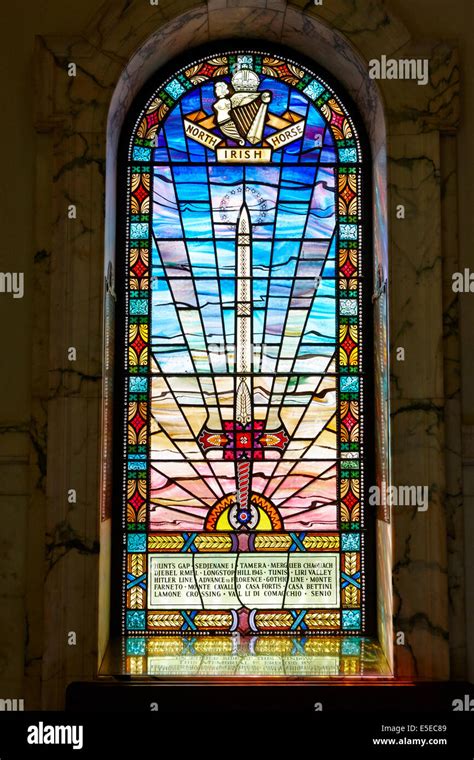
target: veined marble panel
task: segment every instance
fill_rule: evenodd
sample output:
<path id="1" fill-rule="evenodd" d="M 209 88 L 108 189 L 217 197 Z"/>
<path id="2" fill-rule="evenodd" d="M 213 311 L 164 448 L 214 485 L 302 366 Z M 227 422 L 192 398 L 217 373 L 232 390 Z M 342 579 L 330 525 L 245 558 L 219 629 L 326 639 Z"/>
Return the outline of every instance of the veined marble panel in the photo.
<path id="1" fill-rule="evenodd" d="M 391 402 L 392 432 L 392 484 L 399 486 L 403 485 L 428 487 L 429 503 L 427 511 L 421 511 L 415 506 L 392 506 L 392 518 L 394 526 L 394 562 L 393 575 L 394 597 L 394 631 L 405 633 L 405 645 L 395 646 L 396 675 L 402 676 L 444 679 L 449 675 L 448 619 L 448 576 L 445 515 L 444 508 L 444 449 L 443 398 L 424 400 L 405 398 Z"/>
<path id="2" fill-rule="evenodd" d="M 38 670 L 43 669 L 42 705 L 61 708 L 66 684 L 72 679 L 91 678 L 96 673 L 97 633 L 95 623 L 97 606 L 101 396 L 104 275 L 115 254 L 115 166 L 118 135 L 130 102 L 151 74 L 178 54 L 211 39 L 256 37 L 290 46 L 325 66 L 353 96 L 367 126 L 375 162 L 375 187 L 383 204 L 376 205 L 375 250 L 383 281 L 387 278 L 392 346 L 404 339 L 408 352 L 403 369 L 392 364 L 393 483 L 417 483 L 426 479 L 434 496 L 427 513 L 395 512 L 394 571 L 396 629 L 406 632 L 406 647 L 395 647 L 396 674 L 443 678 L 449 674 L 446 528 L 443 511 L 444 465 L 443 307 L 440 250 L 439 129 L 457 126 L 458 77 L 456 51 L 440 43 L 414 44 L 407 29 L 377 0 L 371 3 L 370 23 L 362 0 L 335 0 L 315 7 L 302 0 L 287 3 L 280 0 L 234 2 L 179 0 L 160 0 L 158 8 L 140 0 L 128 3 L 104 2 L 90 25 L 71 40 L 48 38 L 37 41 L 37 124 L 38 137 L 37 190 L 44 211 L 36 230 L 36 315 L 34 401 L 30 450 L 35 508 L 29 509 L 29 530 L 46 531 L 47 550 L 44 645 L 42 640 L 41 583 L 37 582 L 27 601 L 30 641 L 28 674 L 35 706 L 39 706 Z M 368 79 L 369 59 L 383 55 L 427 55 L 431 59 L 431 82 L 423 88 L 412 82 Z M 391 525 L 379 524 L 379 627 L 381 642 L 390 650 L 390 579 Z M 390 278 L 387 265 L 387 236 L 384 224 L 385 146 L 389 157 Z M 36 580 L 44 572 L 39 542 L 31 546 Z M 1 652 L 8 652 L 8 643 L 22 635 L 21 626 L 5 633 Z M 80 495 L 77 505 L 67 505 L 66 490 L 77 482 Z M 395 204 L 406 202 L 408 215 L 402 223 L 393 218 Z M 67 346 L 79 345 L 74 370 L 65 360 Z M 67 218 L 67 204 L 77 203 L 78 219 L 75 228 Z M 65 646 L 67 630 L 78 631 L 78 646 Z M 78 74 L 71 82 L 66 69 L 68 61 L 77 62 Z M 386 294 L 377 311 L 384 317 Z M 106 227 L 103 201 L 106 175 Z M 388 425 L 382 437 L 388 447 Z"/>
<path id="3" fill-rule="evenodd" d="M 469 572 L 465 565 L 466 555 L 465 536 L 469 535 L 465 521 L 468 506 L 464 503 L 463 492 L 464 488 L 462 466 L 463 443 L 462 438 L 461 399 L 460 295 L 453 292 L 453 273 L 459 271 L 457 185 L 458 181 L 457 160 L 457 142 L 454 134 L 442 134 L 440 142 L 441 183 L 441 230 L 443 282 L 444 387 L 445 403 L 445 434 L 446 492 L 445 499 L 448 552 L 449 619 L 450 639 L 450 673 L 452 678 L 464 678 L 467 672 L 467 633 L 465 624 L 466 616 L 466 579 Z"/>
<path id="4" fill-rule="evenodd" d="M 389 171 L 391 237 L 390 244 L 391 322 L 390 327 L 392 355 L 392 399 L 412 398 L 425 399 L 443 396 L 443 320 L 442 287 L 440 178 L 439 134 L 416 135 L 392 138 L 390 142 Z M 404 207 L 405 218 L 396 218 L 399 205 Z M 398 348 L 404 349 L 404 360 L 397 360 Z"/>

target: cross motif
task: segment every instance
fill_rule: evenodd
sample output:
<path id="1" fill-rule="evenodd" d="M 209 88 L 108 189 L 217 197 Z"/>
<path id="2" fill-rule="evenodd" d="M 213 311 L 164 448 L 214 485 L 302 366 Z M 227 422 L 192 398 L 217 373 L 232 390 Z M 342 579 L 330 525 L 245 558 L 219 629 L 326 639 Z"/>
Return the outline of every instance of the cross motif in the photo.
<path id="1" fill-rule="evenodd" d="M 283 426 L 277 430 L 265 431 L 263 421 L 253 420 L 244 425 L 235 421 L 224 421 L 223 432 L 212 431 L 205 428 L 201 431 L 198 440 L 201 447 L 204 452 L 214 449 L 223 450 L 225 460 L 235 461 L 237 489 L 237 505 L 236 522 L 241 526 L 252 525 L 253 509 L 250 500 L 250 487 L 253 461 L 263 459 L 265 449 L 272 449 L 283 453 L 289 441 L 289 438 Z"/>

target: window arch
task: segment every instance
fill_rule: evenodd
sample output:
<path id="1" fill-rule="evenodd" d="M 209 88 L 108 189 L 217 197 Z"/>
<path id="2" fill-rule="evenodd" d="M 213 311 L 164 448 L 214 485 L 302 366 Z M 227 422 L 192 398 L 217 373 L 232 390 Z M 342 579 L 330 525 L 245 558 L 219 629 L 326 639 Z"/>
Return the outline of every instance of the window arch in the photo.
<path id="1" fill-rule="evenodd" d="M 116 605 L 122 633 L 137 643 L 154 634 L 370 634 L 373 620 L 372 522 L 366 512 L 368 483 L 373 482 L 370 190 L 370 150 L 354 107 L 325 71 L 281 48 L 224 43 L 161 72 L 134 103 L 122 133 L 118 179 L 119 198 L 117 288 L 115 504 L 123 519 L 115 519 L 122 588 Z"/>

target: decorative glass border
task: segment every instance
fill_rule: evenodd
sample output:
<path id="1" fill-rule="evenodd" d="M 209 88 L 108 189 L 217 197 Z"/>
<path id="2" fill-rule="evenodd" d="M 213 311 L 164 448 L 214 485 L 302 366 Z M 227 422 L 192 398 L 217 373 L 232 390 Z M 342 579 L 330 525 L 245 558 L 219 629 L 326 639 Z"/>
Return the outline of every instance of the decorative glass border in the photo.
<path id="1" fill-rule="evenodd" d="M 152 152 L 160 126 L 185 93 L 207 80 L 228 74 L 239 54 L 251 57 L 254 70 L 279 79 L 304 93 L 319 110 L 331 128 L 338 151 L 338 189 L 337 193 L 338 265 L 336 276 L 339 359 L 338 396 L 338 474 L 340 530 L 336 532 L 252 534 L 251 545 L 254 552 L 274 550 L 292 552 L 340 552 L 340 573 L 341 593 L 339 610 L 253 610 L 248 620 L 249 632 L 255 634 L 340 634 L 357 636 L 366 631 L 366 599 L 364 510 L 365 444 L 364 425 L 363 318 L 362 240 L 363 210 L 363 160 L 361 144 L 351 116 L 338 96 L 325 80 L 299 63 L 284 56 L 251 50 L 237 50 L 228 53 L 204 57 L 180 69 L 158 87 L 138 114 L 127 149 L 126 198 L 126 228 L 127 282 L 125 288 L 125 427 L 127 432 L 122 451 L 122 539 L 123 543 L 122 634 L 130 637 L 130 655 L 135 648 L 134 637 L 161 634 L 213 634 L 240 631 L 236 610 L 146 611 L 146 592 L 148 555 L 158 552 L 207 552 L 211 542 L 213 552 L 231 552 L 236 550 L 235 535 L 227 533 L 177 533 L 157 534 L 147 532 L 149 412 L 149 338 L 151 309 L 150 288 L 152 165 Z"/>

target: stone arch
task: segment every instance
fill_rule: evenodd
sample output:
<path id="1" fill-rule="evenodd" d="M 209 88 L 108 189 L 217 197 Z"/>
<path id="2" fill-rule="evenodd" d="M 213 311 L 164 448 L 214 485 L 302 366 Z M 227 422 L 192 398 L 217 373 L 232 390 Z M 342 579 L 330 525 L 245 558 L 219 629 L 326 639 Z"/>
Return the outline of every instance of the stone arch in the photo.
<path id="1" fill-rule="evenodd" d="M 262 530 L 266 533 L 276 529 L 286 534 L 291 529 L 309 530 L 314 540 L 321 540 L 313 531 L 338 529 L 337 513 L 342 527 L 357 531 L 362 524 L 367 530 L 363 530 L 363 535 L 350 538 L 358 546 L 361 541 L 361 554 L 356 556 L 344 552 L 340 555 L 342 577 L 341 599 L 345 610 L 333 612 L 332 626 L 340 632 L 348 632 L 350 626 L 356 630 L 360 624 L 362 631 L 373 633 L 373 582 L 372 560 L 375 554 L 373 545 L 373 513 L 368 508 L 367 485 L 373 482 L 372 474 L 373 457 L 372 420 L 373 420 L 373 396 L 370 390 L 372 386 L 372 266 L 370 173 L 371 173 L 370 151 L 368 141 L 354 105 L 348 101 L 348 96 L 326 72 L 318 69 L 305 58 L 288 50 L 262 42 L 239 42 L 225 41 L 210 48 L 209 44 L 188 54 L 187 58 L 180 57 L 167 67 L 167 75 L 161 68 L 155 77 L 145 85 L 145 91 L 139 92 L 139 105 L 134 100 L 124 128 L 120 146 L 119 181 L 119 205 L 120 210 L 117 263 L 120 314 L 117 322 L 118 332 L 122 337 L 117 345 L 117 356 L 120 357 L 124 351 L 123 341 L 129 343 L 126 374 L 130 373 L 130 378 L 124 381 L 122 363 L 118 358 L 116 416 L 116 434 L 125 441 L 130 457 L 136 458 L 139 443 L 141 444 L 140 451 L 147 451 L 147 462 L 142 462 L 140 471 L 130 469 L 128 455 L 124 451 L 120 460 L 117 460 L 114 479 L 116 509 L 125 497 L 122 486 L 121 471 L 127 479 L 127 543 L 137 548 L 143 539 L 143 529 L 154 534 L 148 540 L 154 542 L 170 541 L 167 535 L 154 535 L 161 530 L 176 531 L 188 530 L 192 524 L 195 530 L 211 529 L 211 525 L 217 532 L 229 530 L 232 532 L 246 529 L 251 518 L 253 531 Z M 326 180 L 331 187 L 335 183 L 335 243 L 337 254 L 328 251 L 324 254 L 332 258 L 334 255 L 335 278 L 321 283 L 321 289 L 334 295 L 333 305 L 341 304 L 335 308 L 336 334 L 340 343 L 339 354 L 334 367 L 331 359 L 330 373 L 340 371 L 344 375 L 337 381 L 342 393 L 340 401 L 336 401 L 336 391 L 332 397 L 340 433 L 338 434 L 342 451 L 348 444 L 349 439 L 357 438 L 358 462 L 352 462 L 355 467 L 360 461 L 361 474 L 347 475 L 350 463 L 346 461 L 347 469 L 341 461 L 341 474 L 337 487 L 340 488 L 340 501 L 338 502 L 335 490 L 331 492 L 334 502 L 326 514 L 319 518 L 314 504 L 321 498 L 321 513 L 324 511 L 322 505 L 327 497 L 319 479 L 316 475 L 311 486 L 311 509 L 302 493 L 299 498 L 294 492 L 303 488 L 303 479 L 295 474 L 295 479 L 300 481 L 298 487 L 287 481 L 281 491 L 276 478 L 270 492 L 270 480 L 268 484 L 269 493 L 273 494 L 270 500 L 263 498 L 265 491 L 261 483 L 261 473 L 256 474 L 256 460 L 260 459 L 263 472 L 268 465 L 267 454 L 263 451 L 268 442 L 260 443 L 264 421 L 249 399 L 248 423 L 244 434 L 229 432 L 229 438 L 215 433 L 223 426 L 214 416 L 214 405 L 204 393 L 196 395 L 190 391 L 187 404 L 199 404 L 214 420 L 196 438 L 205 462 L 210 449 L 219 456 L 219 449 L 226 441 L 225 462 L 219 463 L 219 477 L 216 469 L 213 484 L 227 483 L 220 494 L 224 499 L 213 505 L 218 513 L 210 512 L 207 519 L 202 523 L 193 508 L 212 507 L 206 500 L 212 496 L 214 486 L 206 476 L 201 479 L 196 469 L 195 477 L 188 481 L 189 475 L 174 480 L 176 461 L 168 461 L 168 452 L 163 448 L 161 451 L 160 461 L 153 463 L 149 458 L 159 457 L 156 449 L 153 454 L 150 447 L 154 448 L 157 437 L 147 433 L 146 418 L 152 419 L 152 428 L 155 428 L 155 419 L 165 435 L 172 439 L 174 434 L 161 416 L 167 414 L 157 398 L 157 376 L 139 381 L 136 373 L 143 372 L 147 365 L 152 373 L 157 361 L 163 372 L 162 381 L 166 384 L 166 391 L 162 389 L 159 395 L 170 393 L 174 399 L 173 385 L 182 382 L 174 376 L 188 370 L 195 379 L 205 382 L 190 353 L 185 353 L 181 360 L 186 363 L 187 369 L 178 366 L 171 356 L 165 357 L 159 350 L 158 355 L 148 342 L 154 343 L 150 335 L 154 300 L 150 292 L 150 268 L 156 266 L 155 247 L 160 236 L 156 232 L 155 245 L 151 242 L 149 227 L 138 222 L 148 222 L 150 212 L 158 224 L 160 214 L 156 212 L 156 198 L 168 193 L 164 186 L 160 190 L 161 175 L 150 164 L 157 159 L 167 164 L 163 172 L 171 172 L 170 179 L 176 177 L 175 172 L 182 177 L 184 167 L 170 157 L 176 154 L 168 140 L 168 149 L 156 147 L 166 140 L 165 135 L 174 130 L 173 124 L 179 129 L 183 113 L 189 112 L 189 107 L 181 104 L 202 88 L 202 109 L 206 110 L 207 118 L 214 118 L 208 112 L 208 101 L 214 88 L 222 87 L 221 77 L 226 76 L 224 88 L 238 89 L 237 80 L 244 71 L 234 67 L 255 65 L 255 73 L 252 71 L 251 85 L 259 86 L 260 80 L 265 81 L 265 88 L 274 91 L 264 93 L 268 104 L 275 97 L 288 97 L 288 93 L 306 103 L 305 108 L 309 108 L 305 117 L 312 126 L 306 129 L 306 122 L 297 121 L 304 135 L 305 155 L 300 157 L 299 141 L 295 141 L 296 155 L 288 153 L 285 145 L 280 145 L 271 141 L 275 138 L 268 137 L 268 144 L 258 137 L 256 140 L 260 147 L 254 149 L 242 149 L 243 155 L 255 150 L 260 162 L 253 180 L 242 180 L 246 189 L 242 189 L 253 217 L 253 224 L 259 224 L 252 194 L 253 182 L 262 183 L 261 190 L 272 208 L 272 191 L 268 188 L 281 185 L 272 173 L 280 163 L 281 149 L 284 155 L 281 162 L 293 161 L 293 181 L 309 176 L 305 168 L 305 161 L 318 164 L 323 161 L 314 178 L 314 199 L 319 194 L 318 188 L 326 187 Z M 133 558 L 127 554 L 127 610 L 123 609 L 124 619 L 129 621 L 126 627 L 131 636 L 140 636 L 141 626 L 146 625 L 146 630 L 153 634 L 158 629 L 163 632 L 163 625 L 171 625 L 170 630 L 181 630 L 182 615 L 154 612 L 150 602 L 146 602 L 145 588 L 137 589 L 135 578 L 142 577 L 142 569 L 148 561 L 143 553 L 133 550 Z M 204 170 L 213 187 L 217 178 L 211 179 L 213 166 L 217 171 L 225 169 L 226 175 L 222 192 L 234 185 L 230 177 L 233 176 L 235 181 L 244 166 L 255 173 L 255 156 L 241 156 L 240 168 L 226 162 L 227 147 L 211 151 L 212 155 L 202 155 L 203 149 L 198 140 L 199 159 L 195 156 L 190 161 L 185 173 L 190 172 L 189 181 L 192 182 L 193 161 L 209 163 L 209 168 Z M 282 458 L 282 467 L 290 465 L 292 447 L 298 444 L 294 440 L 289 446 L 288 456 L 285 452 L 286 444 L 297 434 L 290 420 L 287 431 L 283 421 L 287 417 L 292 400 L 286 391 L 283 391 L 284 400 L 279 411 L 273 408 L 271 425 L 277 425 L 277 431 L 281 414 L 282 426 L 274 444 Z M 267 370 L 255 369 L 252 362 L 241 365 L 247 367 L 249 386 L 242 384 L 246 390 L 258 382 L 265 384 L 272 352 L 262 344 L 267 340 L 277 340 L 269 336 L 268 332 L 254 340 L 264 355 Z M 188 265 L 185 268 L 190 276 L 186 281 L 180 278 L 180 295 L 178 301 L 188 301 L 183 291 L 185 283 L 192 292 L 196 288 L 199 291 L 204 281 L 198 279 L 193 286 L 194 258 L 193 248 L 198 246 L 189 240 L 186 244 Z M 195 234 L 213 239 L 218 260 L 225 245 L 218 223 L 211 234 L 207 225 Z M 168 277 L 171 278 L 169 296 L 174 303 L 175 282 L 172 275 L 177 271 L 162 263 L 166 274 L 162 280 L 153 282 L 153 290 L 168 288 Z M 350 584 L 354 590 L 346 588 L 345 569 L 350 568 L 358 558 L 365 556 L 365 562 L 361 558 L 360 578 L 356 585 Z M 326 630 L 327 618 L 320 618 L 320 612 L 308 611 L 309 627 L 313 634 Z M 227 410 L 221 407 L 225 404 L 222 394 L 217 393 L 217 405 L 226 420 L 222 423 L 226 431 L 234 430 L 233 425 L 243 422 L 234 408 L 235 415 L 232 422 L 225 418 Z M 232 341 L 226 328 L 218 340 L 222 340 L 231 366 L 228 368 L 231 377 L 234 370 Z M 358 423 L 352 433 L 345 427 L 344 417 L 350 406 L 358 419 L 359 412 L 364 419 L 359 428 Z M 276 201 L 280 223 L 275 230 L 272 245 L 278 247 L 278 240 L 287 238 L 280 226 L 285 203 Z M 290 116 L 292 105 L 285 106 L 291 110 L 284 113 L 277 104 L 273 117 L 269 109 L 268 129 L 272 129 L 272 119 L 277 119 L 280 112 L 283 117 L 298 120 L 298 113 L 294 110 Z M 309 461 L 325 455 L 306 452 L 308 467 L 305 477 L 311 478 L 321 464 Z M 308 130 L 324 129 L 324 147 L 319 148 L 308 138 Z M 284 285 L 270 265 L 268 272 L 271 291 L 278 287 L 283 293 Z M 150 395 L 147 399 L 133 390 L 139 382 L 142 390 L 144 382 L 155 400 L 153 411 L 150 410 Z M 208 630 L 207 611 L 201 614 L 198 612 L 195 621 L 196 631 Z M 188 461 L 188 451 L 177 440 L 176 444 L 188 467 L 199 468 L 191 455 Z M 233 482 L 237 467 L 235 486 L 242 481 L 248 485 L 240 490 L 244 506 L 239 496 L 238 503 L 229 483 Z M 298 503 L 305 515 L 301 514 L 301 522 L 289 514 L 289 505 L 295 506 L 298 498 L 302 500 Z M 175 408 L 173 430 L 183 424 L 186 427 L 187 412 L 181 418 L 179 408 Z M 344 373 L 361 372 L 364 379 L 357 380 L 351 389 L 346 384 L 348 378 Z M 303 374 L 316 374 L 324 369 L 316 369 L 317 358 L 305 363 L 306 370 Z M 343 279 L 344 272 L 355 272 L 362 278 L 347 289 L 349 280 Z M 181 308 L 181 303 L 174 305 L 177 310 L 174 319 L 181 324 L 188 316 Z M 314 425 L 319 423 L 313 407 L 306 409 L 306 426 L 313 417 Z M 253 450 L 245 452 L 238 451 L 233 444 L 245 438 L 244 445 Z M 194 122 L 185 121 L 187 131 L 199 134 L 199 129 Z M 117 533 L 116 554 L 122 552 L 124 537 Z M 215 369 L 215 360 L 206 336 L 205 344 L 211 355 L 209 370 Z M 180 237 L 177 228 L 188 226 L 184 219 L 176 224 L 172 237 Z M 223 288 L 227 285 L 220 266 L 215 269 Z M 240 137 L 233 122 L 230 146 Z M 213 214 L 219 202 L 213 188 L 211 191 Z M 154 476 L 155 466 L 165 482 L 159 487 Z M 312 232 L 300 233 L 309 247 L 312 239 Z M 192 491 L 207 493 L 205 500 L 197 498 L 193 501 Z M 314 297 L 321 309 L 325 301 L 314 289 Z M 225 219 L 234 219 L 232 200 Z M 271 630 L 271 615 L 265 624 L 262 622 L 262 630 Z M 131 185 L 126 193 L 124 184 L 131 171 Z M 285 167 L 280 174 L 284 185 L 288 178 Z M 194 156 L 192 135 L 188 139 L 188 148 Z M 207 319 L 204 311 L 201 316 L 205 335 Z M 295 373 L 299 376 L 302 366 L 300 362 L 296 362 Z M 245 525 L 237 522 L 237 513 L 244 516 Z M 279 363 L 270 374 L 283 372 Z M 269 313 L 272 313 L 273 298 L 268 298 Z M 325 238 L 324 225 L 316 237 Z M 255 233 L 266 238 L 270 235 L 263 230 Z M 170 509 L 159 506 L 163 497 Z M 365 483 L 359 501 L 359 483 Z M 185 237 L 195 238 L 190 227 Z M 139 302 L 142 316 L 138 316 L 135 309 Z M 128 275 L 126 262 L 134 265 Z M 308 480 L 305 480 L 304 493 L 308 493 Z M 218 338 L 212 327 L 212 342 Z M 248 491 L 249 481 L 257 491 Z M 355 419 L 349 415 L 351 431 Z M 304 204 L 298 203 L 298 209 L 303 213 Z M 216 624 L 222 630 L 222 625 L 217 621 L 218 614 L 215 614 Z M 131 241 L 130 247 L 124 243 L 124 238 Z M 336 282 L 341 298 L 336 297 Z M 288 239 L 285 243 L 287 249 L 292 245 Z M 128 324 L 128 333 L 125 335 L 124 324 Z M 293 254 L 300 261 L 300 251 Z M 346 283 L 345 291 L 339 290 L 343 283 Z M 286 348 L 287 360 L 292 351 Z M 266 264 L 260 263 L 263 271 L 266 271 Z M 283 508 L 281 515 L 277 505 L 281 504 Z M 336 481 L 328 478 L 336 489 Z M 130 570 L 130 563 L 134 563 L 135 570 Z M 139 397 L 144 402 L 137 407 Z M 206 121 L 208 129 L 215 129 Z M 168 245 L 164 239 L 160 242 L 164 246 Z M 282 293 L 281 309 L 285 301 Z M 192 503 L 192 509 L 187 513 L 187 508 Z M 133 539 L 136 532 L 140 541 Z M 341 546 L 347 545 L 341 537 Z M 263 619 L 257 610 L 257 619 Z M 302 271 L 298 268 L 297 280 Z M 303 313 L 306 307 L 300 302 Z M 170 491 L 176 489 L 174 498 Z M 213 463 L 207 462 L 212 471 Z M 260 148 L 264 145 L 264 157 Z M 174 208 L 174 200 L 168 200 Z M 306 264 L 308 276 L 310 264 Z M 118 577 L 118 572 L 114 572 L 114 579 Z M 144 586 L 150 580 L 142 580 Z M 125 317 L 129 303 L 130 311 Z M 262 110 L 271 107 L 262 105 Z M 198 114 L 189 115 L 189 120 Z M 306 279 L 301 284 L 309 285 Z M 130 282 L 128 291 L 125 282 Z M 219 137 L 212 139 L 220 143 Z M 313 273 L 318 270 L 315 263 Z M 253 372 L 260 376 L 260 382 Z M 180 503 L 173 503 L 175 497 Z M 181 183 L 177 192 L 181 193 Z M 350 404 L 343 399 L 351 399 Z M 358 566 L 353 572 L 358 574 Z M 114 519 L 119 520 L 117 512 Z M 349 319 L 351 324 L 349 337 Z M 189 406 L 189 415 L 193 416 Z M 151 197 L 155 198 L 152 206 Z M 270 393 L 275 404 L 275 397 Z M 244 533 L 239 538 L 245 539 Z M 181 204 L 176 207 L 179 212 Z M 320 350 L 315 348 L 316 355 Z M 350 513 L 354 509 L 354 517 Z M 183 623 L 186 631 L 187 623 Z"/>
<path id="2" fill-rule="evenodd" d="M 373 159 L 373 181 L 379 192 L 379 203 L 386 195 L 386 135 L 384 111 L 381 96 L 375 83 L 368 78 L 363 59 L 340 33 L 319 19 L 288 6 L 283 16 L 284 2 L 279 8 L 254 10 L 247 8 L 239 8 L 240 22 L 237 27 L 239 36 L 246 37 L 261 28 L 261 37 L 267 40 L 270 18 L 273 24 L 281 14 L 281 24 L 278 35 L 273 34 L 273 41 L 278 41 L 327 69 L 342 85 L 355 102 L 369 137 Z M 106 264 L 113 262 L 115 251 L 115 218 L 116 156 L 120 129 L 131 102 L 152 74 L 185 49 L 190 38 L 201 43 L 231 36 L 235 26 L 235 10 L 227 16 L 209 2 L 207 11 L 209 32 L 203 39 L 196 34 L 197 22 L 202 15 L 194 10 L 183 14 L 152 34 L 134 54 L 123 71 L 111 99 L 107 123 L 106 201 Z M 388 399 L 383 397 L 388 367 L 388 353 L 382 344 L 386 339 L 386 302 L 387 294 L 385 286 L 376 301 L 377 323 L 375 353 L 383 358 L 378 367 L 378 380 L 376 391 L 381 433 L 378 439 L 379 450 L 377 457 L 379 482 L 389 480 L 388 433 Z M 385 597 L 383 608 L 379 598 L 378 610 L 384 609 L 385 616 L 378 615 L 378 635 L 384 645 L 388 660 L 391 660 L 391 601 L 389 552 L 383 550 L 390 537 L 387 523 L 379 522 L 377 543 L 380 547 L 377 573 L 379 580 L 378 588 Z M 386 216 L 386 209 L 375 210 L 376 198 L 374 194 L 373 232 L 375 277 L 380 289 L 387 280 L 388 264 L 387 257 L 386 224 L 377 225 Z M 219 33 L 212 36 L 213 16 L 219 16 Z M 385 454 L 380 450 L 380 440 L 385 441 Z M 256 27 L 255 13 L 261 25 Z M 313 45 L 318 38 L 318 46 Z"/>

